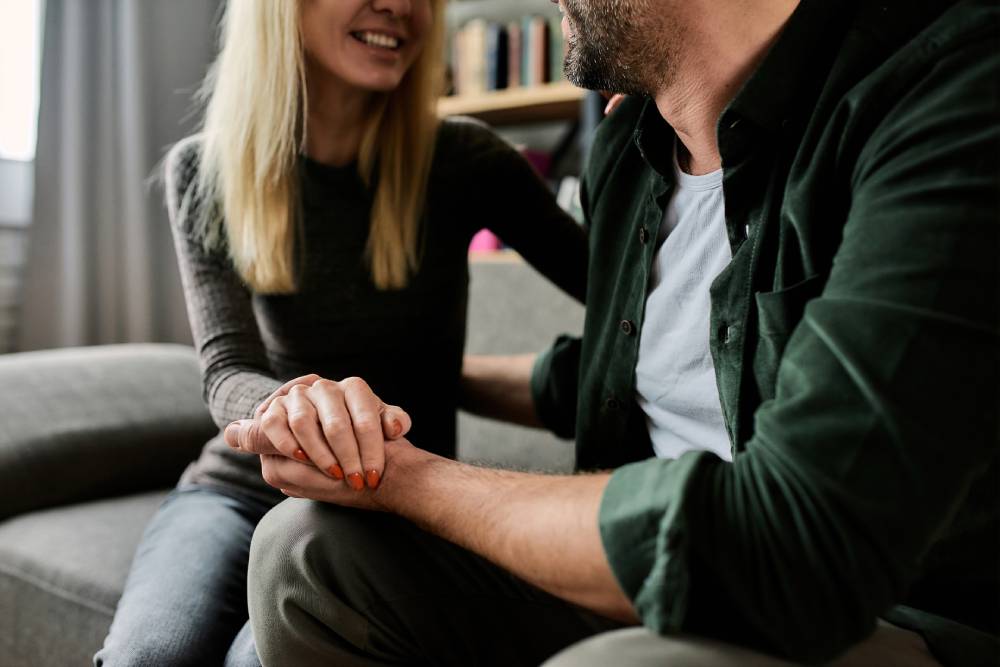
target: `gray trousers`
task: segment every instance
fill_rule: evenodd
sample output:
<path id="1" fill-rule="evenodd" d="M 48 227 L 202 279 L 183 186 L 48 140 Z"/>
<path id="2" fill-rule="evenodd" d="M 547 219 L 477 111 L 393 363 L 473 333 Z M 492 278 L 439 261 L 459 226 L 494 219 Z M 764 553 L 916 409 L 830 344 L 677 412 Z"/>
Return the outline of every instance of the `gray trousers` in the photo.
<path id="1" fill-rule="evenodd" d="M 285 500 L 260 522 L 252 541 L 248 575 L 249 618 L 263 667 L 301 666 L 474 665 L 570 667 L 638 667 L 670 665 L 745 665 L 772 667 L 789 663 L 737 647 L 695 638 L 663 638 L 641 628 L 629 628 L 569 604 L 530 585 L 476 555 L 426 533 L 396 516 L 346 509 L 305 500 Z M 836 663 L 838 667 L 907 665 L 914 667 L 936 665 L 919 635 L 882 623 L 874 636 Z"/>
<path id="2" fill-rule="evenodd" d="M 695 637 L 665 638 L 643 628 L 630 628 L 601 634 L 570 647 L 544 663 L 544 667 L 605 667 L 612 664 L 621 667 L 690 667 L 698 666 L 741 667 L 789 667 L 791 663 L 737 646 Z M 925 642 L 918 634 L 881 621 L 874 635 L 831 663 L 831 667 L 941 667 L 940 663 L 932 657 Z"/>

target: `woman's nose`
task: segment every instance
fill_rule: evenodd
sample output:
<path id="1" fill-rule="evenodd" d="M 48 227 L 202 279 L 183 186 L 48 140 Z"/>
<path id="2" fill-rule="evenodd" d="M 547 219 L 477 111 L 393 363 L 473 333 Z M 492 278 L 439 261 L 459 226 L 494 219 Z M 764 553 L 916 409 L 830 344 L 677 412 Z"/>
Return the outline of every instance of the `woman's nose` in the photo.
<path id="1" fill-rule="evenodd" d="M 375 11 L 380 13 L 384 12 L 394 16 L 401 17 L 408 16 L 411 11 L 412 0 L 372 0 L 372 6 Z"/>

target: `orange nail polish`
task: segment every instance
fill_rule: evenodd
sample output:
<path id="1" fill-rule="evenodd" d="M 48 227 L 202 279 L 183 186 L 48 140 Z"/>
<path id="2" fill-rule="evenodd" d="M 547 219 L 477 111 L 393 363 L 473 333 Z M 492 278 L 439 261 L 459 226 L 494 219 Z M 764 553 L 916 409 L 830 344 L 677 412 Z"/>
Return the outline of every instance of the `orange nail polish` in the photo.
<path id="1" fill-rule="evenodd" d="M 333 477 L 338 480 L 344 480 L 344 472 L 339 464 L 332 464 L 326 471 Z"/>
<path id="2" fill-rule="evenodd" d="M 301 448 L 297 448 L 293 454 L 294 458 L 300 461 L 305 462 L 310 460 L 307 454 Z"/>
<path id="3" fill-rule="evenodd" d="M 372 469 L 366 472 L 366 478 L 367 484 L 370 489 L 374 489 L 378 487 L 380 480 L 380 476 L 377 470 Z"/>
<path id="4" fill-rule="evenodd" d="M 360 473 L 351 473 L 347 478 L 348 483 L 353 490 L 357 491 L 361 491 L 364 487 L 364 482 Z"/>
<path id="5" fill-rule="evenodd" d="M 401 434 L 402 430 L 402 424 L 397 420 L 393 420 L 392 425 L 392 436 L 393 438 L 397 437 Z"/>

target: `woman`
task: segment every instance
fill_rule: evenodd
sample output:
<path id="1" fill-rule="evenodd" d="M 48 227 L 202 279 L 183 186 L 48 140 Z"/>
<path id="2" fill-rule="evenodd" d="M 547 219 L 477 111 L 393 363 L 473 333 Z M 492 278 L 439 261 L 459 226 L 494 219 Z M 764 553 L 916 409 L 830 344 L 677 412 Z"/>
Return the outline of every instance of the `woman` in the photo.
<path id="1" fill-rule="evenodd" d="M 208 103 L 203 133 L 174 147 L 167 160 L 168 203 L 196 346 L 200 354 L 206 400 L 219 427 L 258 414 L 291 454 L 359 491 L 379 484 L 382 435 L 342 409 L 371 386 L 386 403 L 403 405 L 412 419 L 411 439 L 428 449 L 453 457 L 467 304 L 467 245 L 477 228 L 488 226 L 557 284 L 582 299 L 586 269 L 586 240 L 580 228 L 560 211 L 541 182 L 515 152 L 477 123 L 437 120 L 433 110 L 440 86 L 444 0 L 230 0 L 224 21 L 223 48 L 206 86 Z M 259 459 L 229 451 L 220 435 L 210 442 L 148 527 L 97 665 L 258 664 L 246 620 L 246 560 L 254 526 L 268 509 L 284 498 L 261 480 Z M 278 392 L 283 380 L 313 372 L 323 379 Z M 403 416 L 381 422 L 389 437 L 410 427 Z"/>

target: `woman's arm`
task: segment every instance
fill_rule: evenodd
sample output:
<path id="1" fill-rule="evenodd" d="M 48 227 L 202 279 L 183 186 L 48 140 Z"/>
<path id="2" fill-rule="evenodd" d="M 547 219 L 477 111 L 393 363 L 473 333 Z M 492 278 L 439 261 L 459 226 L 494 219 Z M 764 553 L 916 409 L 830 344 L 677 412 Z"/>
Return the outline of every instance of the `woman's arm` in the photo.
<path id="1" fill-rule="evenodd" d="M 538 419 L 530 384 L 531 373 L 537 355 L 532 354 L 506 356 L 468 355 L 464 357 L 461 382 L 462 398 L 462 407 L 472 414 L 531 427 L 542 428 L 544 424 Z"/>
<path id="2" fill-rule="evenodd" d="M 564 291 L 581 302 L 585 301 L 588 266 L 588 240 L 586 230 L 559 207 L 548 187 L 525 159 L 512 147 L 482 123 L 469 120 L 450 120 L 442 128 L 454 158 L 448 161 L 456 168 L 455 176 L 466 199 L 468 208 L 477 214 L 469 218 L 474 228 L 470 233 L 485 226 L 515 249 L 537 270 Z M 467 355 L 464 360 L 462 378 L 462 407 L 474 414 L 533 427 L 542 427 L 532 395 L 531 377 L 536 355 L 532 354 L 498 357 Z"/>
<path id="3" fill-rule="evenodd" d="M 217 425 L 223 430 L 234 422 L 242 422 L 234 428 L 259 429 L 269 440 L 268 452 L 313 464 L 329 477 L 344 481 L 357 490 L 365 485 L 376 487 L 384 469 L 384 438 L 402 437 L 410 428 L 409 416 L 398 407 L 384 405 L 361 378 L 348 378 L 337 382 L 310 374 L 282 385 L 272 372 L 251 305 L 251 295 L 223 251 L 206 249 L 198 229 L 199 203 L 196 195 L 198 151 L 197 139 L 189 139 L 175 146 L 166 159 L 166 180 L 168 207 L 188 312 L 202 373 L 204 398 Z"/>
<path id="4" fill-rule="evenodd" d="M 190 323 L 202 373 L 203 395 L 215 423 L 221 428 L 236 420 L 253 417 L 255 409 L 281 385 L 272 372 L 251 306 L 251 295 L 222 251 L 207 251 L 199 237 L 197 219 L 204 202 L 199 202 L 196 192 L 200 141 L 195 137 L 180 142 L 169 153 L 165 163 L 165 181 L 169 214 Z"/>
<path id="5" fill-rule="evenodd" d="M 468 209 L 476 214 L 469 217 L 474 229 L 487 228 L 520 253 L 528 263 L 568 294 L 583 303 L 586 295 L 588 260 L 588 242 L 586 230 L 559 207 L 552 193 L 529 163 L 511 146 L 482 123 L 470 120 L 452 121 L 442 130 L 453 133 L 456 173 L 469 204 Z"/>

